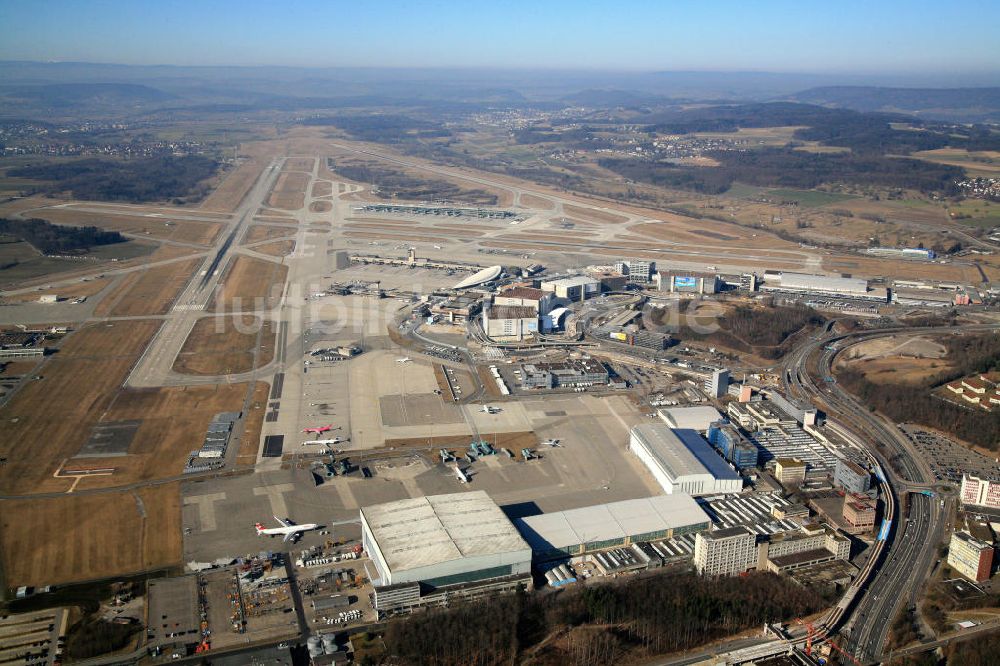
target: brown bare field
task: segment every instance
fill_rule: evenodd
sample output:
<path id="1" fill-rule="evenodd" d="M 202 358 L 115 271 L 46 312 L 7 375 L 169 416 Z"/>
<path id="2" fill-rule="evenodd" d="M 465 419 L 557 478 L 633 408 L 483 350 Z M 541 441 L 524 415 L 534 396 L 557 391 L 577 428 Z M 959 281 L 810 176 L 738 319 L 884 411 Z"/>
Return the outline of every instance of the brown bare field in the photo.
<path id="1" fill-rule="evenodd" d="M 304 205 L 305 193 L 310 181 L 310 175 L 299 172 L 282 172 L 277 181 L 268 199 L 268 206 L 279 209 L 290 210 L 299 210 Z"/>
<path id="2" fill-rule="evenodd" d="M 95 316 L 121 316 L 158 315 L 167 313 L 197 268 L 202 263 L 200 258 L 186 260 L 129 273 L 103 300 L 95 309 Z"/>
<path id="3" fill-rule="evenodd" d="M 108 476 L 89 476 L 80 480 L 77 489 L 110 488 L 130 483 L 160 479 L 181 474 L 189 453 L 204 436 L 208 424 L 217 413 L 228 411 L 241 411 L 249 385 L 245 383 L 147 389 L 132 389 L 120 391 L 100 421 L 104 423 L 127 420 L 141 420 L 140 424 L 126 456 L 94 458 L 78 457 L 72 460 L 72 467 L 116 467 L 115 474 Z"/>
<path id="4" fill-rule="evenodd" d="M 898 279 L 911 279 L 918 280 L 925 279 L 948 280 L 977 283 L 982 280 L 974 266 L 900 260 L 892 260 L 881 258 L 857 256 L 848 257 L 824 257 L 822 263 L 824 270 L 845 273 L 853 273 L 865 276 L 885 276 L 890 275 Z"/>
<path id="5" fill-rule="evenodd" d="M 197 321 L 174 362 L 173 370 L 182 374 L 202 375 L 238 374 L 252 370 L 254 366 L 254 351 L 257 345 L 259 327 L 261 350 L 258 365 L 266 365 L 273 357 L 275 331 L 271 321 L 262 321 L 253 315 L 240 315 L 237 323 L 237 316 L 205 317 Z"/>
<path id="6" fill-rule="evenodd" d="M 248 230 L 243 240 L 243 244 L 245 245 L 257 242 L 264 241 L 295 235 L 295 230 L 290 228 L 273 226 L 266 225 L 254 224 Z"/>
<path id="7" fill-rule="evenodd" d="M 187 220 L 171 220 L 169 215 L 156 218 L 123 214 L 97 213 L 69 208 L 50 208 L 30 212 L 31 216 L 47 220 L 54 223 L 78 226 L 96 226 L 103 229 L 138 235 L 151 238 L 204 245 L 210 245 L 216 237 L 222 227 L 221 223 Z"/>
<path id="8" fill-rule="evenodd" d="M 943 148 L 934 150 L 922 151 L 911 153 L 913 157 L 936 163 L 957 166 L 967 169 L 972 176 L 997 177 L 1000 173 L 1000 151 L 978 151 L 970 152 L 964 149 Z"/>
<path id="9" fill-rule="evenodd" d="M 320 180 L 313 183 L 311 195 L 313 198 L 328 197 L 332 195 L 333 191 L 333 183 L 329 181 Z"/>
<path id="10" fill-rule="evenodd" d="M 40 361 L 38 360 L 29 360 L 27 361 L 10 361 L 0 364 L 0 376 L 9 377 L 17 377 L 32 371 Z"/>
<path id="11" fill-rule="evenodd" d="M 66 491 L 72 480 L 52 478 L 65 459 L 75 455 L 87 440 L 94 425 L 111 405 L 129 371 L 162 322 L 137 320 L 125 322 L 86 325 L 67 336 L 58 353 L 48 358 L 38 371 L 43 380 L 26 383 L 0 411 L 0 419 L 4 424 L 4 435 L 0 440 L 0 454 L 8 458 L 7 463 L 0 467 L 0 489 L 7 494 Z"/>
<path id="12" fill-rule="evenodd" d="M 253 251 L 263 254 L 278 257 L 283 257 L 291 254 L 294 250 L 296 241 L 291 239 L 286 239 L 282 240 L 278 240 L 253 247 Z"/>
<path id="13" fill-rule="evenodd" d="M 111 283 L 111 278 L 101 278 L 64 286 L 57 287 L 43 293 L 56 292 L 60 298 L 70 299 L 94 296 Z M 7 303 L 23 303 L 38 300 L 40 292 L 36 292 L 4 296 L 0 296 L 0 304 Z"/>
<path id="14" fill-rule="evenodd" d="M 245 414 L 244 433 L 237 455 L 236 462 L 237 466 L 251 465 L 255 464 L 266 407 L 270 389 L 270 385 L 265 382 L 256 382 L 250 403 L 249 411 Z"/>
<path id="15" fill-rule="evenodd" d="M 892 383 L 921 383 L 928 378 L 938 375 L 949 367 L 947 361 L 936 361 L 918 358 L 899 356 L 888 356 L 880 358 L 846 361 L 837 365 L 862 371 L 866 378 L 875 383 L 887 384 Z"/>
<path id="16" fill-rule="evenodd" d="M 563 209 L 568 214 L 588 220 L 605 223 L 616 224 L 625 222 L 629 219 L 624 216 L 601 210 L 567 204 L 564 204 Z"/>
<path id="17" fill-rule="evenodd" d="M 554 207 L 554 202 L 550 199 L 531 194 L 521 194 L 520 201 L 522 205 L 528 208 L 540 210 L 552 210 Z"/>
<path id="18" fill-rule="evenodd" d="M 228 174 L 222 181 L 202 203 L 199 208 L 212 211 L 233 212 L 238 208 L 239 204 L 251 188 L 268 162 L 264 159 L 252 158 L 242 164 Z"/>
<path id="19" fill-rule="evenodd" d="M 281 296 L 282 288 L 287 276 L 288 269 L 285 265 L 245 256 L 235 256 L 229 263 L 213 298 L 213 305 L 217 311 L 230 311 L 245 307 L 252 308 L 273 306 Z"/>
<path id="20" fill-rule="evenodd" d="M 332 210 L 332 203 L 329 201 L 313 201 L 309 207 L 309 211 L 315 213 L 321 213 L 328 212 Z"/>
<path id="21" fill-rule="evenodd" d="M 282 170 L 287 172 L 292 171 L 302 171 L 311 173 L 315 165 L 315 161 L 314 158 L 287 158 L 284 163 Z"/>
<path id="22" fill-rule="evenodd" d="M 43 585 L 102 578 L 179 565 L 181 557 L 181 539 L 179 482 L 130 492 L 68 496 L 52 499 L 10 500 L 0 503 L 0 540 L 8 585 Z"/>

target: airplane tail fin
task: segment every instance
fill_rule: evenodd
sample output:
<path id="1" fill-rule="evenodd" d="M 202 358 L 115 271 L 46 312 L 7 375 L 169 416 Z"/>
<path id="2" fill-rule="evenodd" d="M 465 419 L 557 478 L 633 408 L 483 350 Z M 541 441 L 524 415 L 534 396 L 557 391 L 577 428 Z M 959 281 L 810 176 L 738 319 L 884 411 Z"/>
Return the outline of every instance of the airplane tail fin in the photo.
<path id="1" fill-rule="evenodd" d="M 256 522 L 258 523 L 255 523 L 255 528 L 258 535 L 260 535 L 261 534 L 264 527 L 260 522 Z"/>

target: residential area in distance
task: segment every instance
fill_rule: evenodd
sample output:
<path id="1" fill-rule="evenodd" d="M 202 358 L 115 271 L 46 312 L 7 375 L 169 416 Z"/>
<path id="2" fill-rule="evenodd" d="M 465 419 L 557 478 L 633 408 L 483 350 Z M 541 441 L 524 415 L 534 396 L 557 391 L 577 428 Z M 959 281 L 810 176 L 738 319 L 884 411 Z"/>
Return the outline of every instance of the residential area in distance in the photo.
<path id="1" fill-rule="evenodd" d="M 1000 654 L 1000 558 L 994 558 L 1000 519 L 1000 77 L 955 63 L 953 76 L 847 73 L 741 64 L 695 71 L 614 66 L 615 60 L 484 69 L 462 61 L 321 63 L 150 65 L 122 53 L 119 65 L 72 62 L 41 37 L 33 51 L 17 40 L 0 49 L 0 601 L 0 664 L 392 664 L 923 665 L 989 664 Z M 25 30 L 61 26 L 71 44 L 90 44 L 60 17 L 7 10 Z M 158 28 L 142 28 L 165 62 L 193 62 L 185 47 L 160 47 Z M 293 27 L 276 18 L 274 37 L 294 52 Z M 313 4 L 319 25 L 334 20 L 327 8 Z"/>

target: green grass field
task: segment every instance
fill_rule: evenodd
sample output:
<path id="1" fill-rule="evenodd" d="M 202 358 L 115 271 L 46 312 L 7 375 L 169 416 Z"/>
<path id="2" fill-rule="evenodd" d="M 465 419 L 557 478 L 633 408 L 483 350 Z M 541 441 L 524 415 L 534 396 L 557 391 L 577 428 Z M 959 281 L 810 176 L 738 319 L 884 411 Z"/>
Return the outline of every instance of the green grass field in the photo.
<path id="1" fill-rule="evenodd" d="M 809 208 L 816 208 L 849 200 L 856 199 L 851 195 L 813 190 L 775 189 L 749 186 L 741 183 L 734 183 L 724 196 L 746 199 L 766 198 L 775 201 L 795 201 L 801 206 Z"/>

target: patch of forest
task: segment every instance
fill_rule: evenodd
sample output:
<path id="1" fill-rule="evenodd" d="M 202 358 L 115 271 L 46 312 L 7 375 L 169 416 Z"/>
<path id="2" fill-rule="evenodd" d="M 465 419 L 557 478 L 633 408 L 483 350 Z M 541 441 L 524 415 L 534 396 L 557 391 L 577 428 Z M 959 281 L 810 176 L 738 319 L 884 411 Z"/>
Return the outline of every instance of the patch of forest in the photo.
<path id="1" fill-rule="evenodd" d="M 796 304 L 787 306 L 774 306 L 763 308 L 739 305 L 714 321 L 713 331 L 705 332 L 705 323 L 698 326 L 682 324 L 676 334 L 682 339 L 694 339 L 747 353 L 754 353 L 764 358 L 775 359 L 782 357 L 787 351 L 787 346 L 793 335 L 805 328 L 817 326 L 823 323 L 823 317 L 813 309 L 803 305 Z"/>
<path id="2" fill-rule="evenodd" d="M 363 163 L 336 161 L 328 159 L 328 168 L 346 179 L 377 186 L 381 195 L 390 198 L 417 201 L 444 200 L 469 204 L 490 206 L 498 204 L 498 198 L 495 194 L 479 189 L 467 189 L 445 180 L 419 178 L 398 170 L 381 166 L 373 167 Z"/>
<path id="3" fill-rule="evenodd" d="M 178 203 L 199 198 L 207 194 L 208 185 L 205 181 L 215 174 L 219 165 L 215 160 L 201 155 L 178 156 L 171 155 L 129 160 L 111 160 L 95 158 L 30 165 L 11 170 L 7 173 L 13 177 L 44 181 L 32 193 L 58 194 L 69 191 L 74 198 L 87 200 L 141 202 L 172 200 Z"/>
<path id="4" fill-rule="evenodd" d="M 300 124 L 311 126 L 335 126 L 347 132 L 351 137 L 359 140 L 390 144 L 406 142 L 429 138 L 446 138 L 452 136 L 451 132 L 441 124 L 397 114 L 360 114 L 317 117 L 303 119 Z"/>
<path id="5" fill-rule="evenodd" d="M 840 384 L 872 408 L 884 413 L 896 422 L 912 422 L 948 432 L 965 441 L 993 450 L 1000 448 L 1000 413 L 962 406 L 933 396 L 931 392 L 934 387 L 965 376 L 992 371 L 1000 368 L 1000 336 L 987 333 L 978 335 L 950 336 L 942 342 L 947 350 L 946 357 L 950 365 L 948 369 L 918 384 L 907 383 L 877 384 L 868 380 L 862 372 L 853 368 L 840 371 L 837 376 Z"/>
<path id="6" fill-rule="evenodd" d="M 0 218 L 0 235 L 10 236 L 26 242 L 45 255 L 81 253 L 95 246 L 108 245 L 126 241 L 126 238 L 116 231 L 106 231 L 94 226 L 79 227 L 53 224 L 41 219 L 14 220 Z"/>
<path id="7" fill-rule="evenodd" d="M 690 648 L 772 621 L 782 621 L 816 612 L 828 604 L 818 593 L 771 573 L 754 572 L 738 578 L 711 580 L 688 574 L 664 574 L 632 578 L 624 582 L 581 586 L 554 594 L 516 594 L 499 596 L 428 612 L 390 623 L 386 631 L 387 663 L 457 666 L 473 663 L 482 666 L 517 663 L 562 666 L 568 663 L 617 664 Z"/>
<path id="8" fill-rule="evenodd" d="M 721 164 L 713 167 L 687 167 L 665 162 L 655 162 L 634 158 L 603 158 L 598 161 L 599 165 L 629 180 L 676 189 L 690 190 L 706 194 L 719 194 L 728 191 L 736 181 L 752 186 L 812 189 L 825 184 L 841 183 L 858 186 L 871 185 L 953 195 L 959 193 L 955 181 L 962 179 L 965 173 L 960 167 L 930 163 L 921 160 L 849 153 L 809 153 L 788 148 L 767 148 L 753 151 L 712 151 L 704 153 Z"/>

